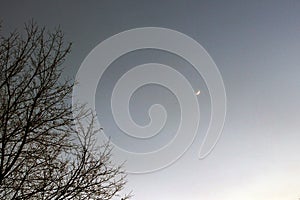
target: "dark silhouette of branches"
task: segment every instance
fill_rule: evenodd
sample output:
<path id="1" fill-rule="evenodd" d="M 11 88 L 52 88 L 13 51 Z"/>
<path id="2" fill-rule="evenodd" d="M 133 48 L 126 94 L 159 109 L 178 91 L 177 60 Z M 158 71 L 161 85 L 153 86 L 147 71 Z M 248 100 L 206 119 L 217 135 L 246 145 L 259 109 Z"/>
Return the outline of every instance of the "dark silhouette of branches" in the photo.
<path id="1" fill-rule="evenodd" d="M 49 32 L 32 22 L 25 26 L 25 35 L 16 31 L 5 37 L 0 35 L 0 158 L 0 199 L 49 199 L 54 200 L 77 199 L 91 199 L 108 200 L 118 196 L 126 183 L 126 176 L 120 166 L 114 165 L 111 161 L 111 150 L 108 143 L 98 147 L 95 138 L 95 134 L 101 134 L 99 130 L 95 130 L 93 126 L 94 117 L 92 111 L 83 111 L 83 107 L 79 107 L 82 111 L 77 117 L 73 116 L 70 101 L 73 84 L 70 80 L 62 80 L 61 75 L 63 70 L 62 65 L 67 55 L 70 51 L 71 44 L 65 44 L 62 31 L 58 29 L 53 32 Z M 89 127 L 82 126 L 83 120 L 90 120 Z M 129 195 L 125 195 L 123 199 L 128 199 Z M 76 129 L 75 124 L 80 124 Z"/>

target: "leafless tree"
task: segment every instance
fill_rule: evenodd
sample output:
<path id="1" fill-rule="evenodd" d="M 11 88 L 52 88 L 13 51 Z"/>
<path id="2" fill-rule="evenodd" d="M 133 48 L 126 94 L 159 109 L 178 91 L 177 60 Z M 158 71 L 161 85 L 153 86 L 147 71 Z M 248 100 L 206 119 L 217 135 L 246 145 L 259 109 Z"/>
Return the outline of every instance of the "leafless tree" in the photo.
<path id="1" fill-rule="evenodd" d="M 74 118 L 72 114 L 72 108 L 70 102 L 73 84 L 72 80 L 62 80 L 62 65 L 67 55 L 70 51 L 71 44 L 65 44 L 62 31 L 58 29 L 52 32 L 47 31 L 34 23 L 25 24 L 25 30 L 23 34 L 16 31 L 7 36 L 1 36 L 0 41 L 0 163 L 0 199 L 49 199 L 54 200 L 77 199 L 92 199 L 107 200 L 121 197 L 123 189 L 126 183 L 126 175 L 120 166 L 111 162 L 111 147 L 107 144 L 97 146 L 94 134 L 101 134 L 100 130 L 95 130 L 93 126 L 93 114 L 83 112 Z M 90 119 L 90 124 L 87 128 L 80 125 L 82 120 Z M 128 199 L 130 195 L 124 195 L 122 199 Z"/>

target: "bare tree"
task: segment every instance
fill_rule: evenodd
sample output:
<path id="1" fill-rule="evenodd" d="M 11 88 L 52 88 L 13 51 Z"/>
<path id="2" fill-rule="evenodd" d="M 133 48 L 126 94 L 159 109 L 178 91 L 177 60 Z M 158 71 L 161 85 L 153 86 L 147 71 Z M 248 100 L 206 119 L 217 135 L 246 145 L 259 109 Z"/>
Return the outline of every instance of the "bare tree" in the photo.
<path id="1" fill-rule="evenodd" d="M 29 23 L 26 27 L 23 35 L 16 31 L 5 37 L 1 35 L 0 42 L 0 165 L 0 199 L 52 199 L 56 200 L 75 199 L 92 199 L 107 200 L 120 197 L 126 181 L 126 175 L 120 166 L 111 162 L 111 150 L 108 144 L 97 146 L 94 134 L 102 134 L 93 127 L 93 114 L 83 111 L 79 116 L 73 117 L 70 101 L 73 84 L 71 80 L 62 80 L 62 65 L 67 55 L 70 51 L 71 44 L 64 44 L 63 33 L 58 29 L 53 32 L 48 32 L 43 28 L 38 27 L 35 23 Z M 89 127 L 80 126 L 82 120 L 90 120 Z M 128 199 L 130 195 L 125 195 L 122 199 Z M 76 129 L 75 124 L 80 124 Z"/>

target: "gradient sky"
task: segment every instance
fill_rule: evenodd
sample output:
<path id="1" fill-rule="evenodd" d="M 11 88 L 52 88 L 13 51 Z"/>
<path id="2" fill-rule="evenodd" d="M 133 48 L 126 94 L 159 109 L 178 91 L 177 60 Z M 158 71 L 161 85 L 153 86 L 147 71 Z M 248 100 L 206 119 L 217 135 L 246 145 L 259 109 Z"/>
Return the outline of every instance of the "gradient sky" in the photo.
<path id="1" fill-rule="evenodd" d="M 202 132 L 207 126 L 209 115 L 209 99 L 206 88 L 202 79 L 189 70 L 181 72 L 188 77 L 193 85 L 198 85 L 201 90 L 200 105 L 204 117 L 196 140 L 183 157 L 170 167 L 154 173 L 139 175 L 129 175 L 127 189 L 134 192 L 133 200 L 201 200 L 267 200 L 297 200 L 300 196 L 300 78 L 300 0 L 274 0 L 232 1 L 195 1 L 155 0 L 149 1 L 141 0 L 73 1 L 69 0 L 37 1 L 0 1 L 0 17 L 3 21 L 3 32 L 17 28 L 21 30 L 24 23 L 33 18 L 41 25 L 45 25 L 50 29 L 60 25 L 66 35 L 66 40 L 74 43 L 72 52 L 67 61 L 65 75 L 74 77 L 82 61 L 95 46 L 107 38 L 122 31 L 134 28 L 152 26 L 169 28 L 182 32 L 196 40 L 205 48 L 214 60 L 222 74 L 227 94 L 227 115 L 222 137 L 213 152 L 205 160 L 198 160 L 197 156 L 203 136 Z M 138 64 L 154 61 L 169 64 L 175 68 L 186 64 L 175 56 L 157 51 L 146 50 L 132 53 L 120 58 L 113 64 L 97 90 L 97 110 L 106 122 L 104 129 L 109 129 L 112 137 L 118 133 L 110 119 L 111 115 L 105 102 L 113 84 L 124 70 Z M 146 87 L 136 92 L 131 103 L 133 118 L 141 124 L 147 123 L 146 107 L 158 101 L 165 105 L 171 117 L 168 122 L 161 137 L 152 142 L 150 146 L 143 144 L 137 148 L 155 148 L 170 139 L 178 121 L 178 105 L 172 94 L 160 87 Z M 119 140 L 125 147 L 130 148 L 127 140 Z M 152 93 L 159 94 L 159 100 L 153 97 Z"/>

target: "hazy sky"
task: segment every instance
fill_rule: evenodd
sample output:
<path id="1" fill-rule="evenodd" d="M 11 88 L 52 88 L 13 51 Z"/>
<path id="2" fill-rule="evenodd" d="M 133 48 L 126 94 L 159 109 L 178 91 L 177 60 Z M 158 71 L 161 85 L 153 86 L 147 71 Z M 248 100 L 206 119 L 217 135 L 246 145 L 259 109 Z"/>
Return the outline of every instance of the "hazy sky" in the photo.
<path id="1" fill-rule="evenodd" d="M 187 76 L 193 86 L 201 90 L 199 101 L 202 117 L 199 133 L 190 149 L 173 165 L 157 172 L 139 175 L 130 175 L 127 189 L 132 189 L 135 195 L 132 200 L 201 200 L 267 200 L 297 200 L 300 196 L 300 78 L 300 1 L 296 0 L 242 1 L 205 1 L 145 0 L 69 1 L 0 1 L 0 17 L 3 21 L 3 32 L 17 28 L 21 30 L 24 23 L 33 18 L 41 25 L 45 25 L 50 29 L 60 25 L 66 35 L 66 40 L 74 43 L 72 52 L 67 61 L 65 75 L 74 77 L 83 60 L 94 47 L 110 36 L 129 29 L 143 27 L 163 27 L 179 31 L 193 38 L 203 46 L 214 60 L 222 75 L 227 95 L 227 115 L 221 139 L 211 154 L 203 160 L 198 160 L 197 156 L 210 115 L 208 91 L 201 77 L 195 74 L 187 62 L 170 53 L 154 50 L 143 50 L 130 53 L 117 59 L 105 73 L 98 86 L 96 98 L 96 108 L 107 134 L 119 145 L 130 150 L 131 146 L 141 151 L 152 150 L 169 141 L 177 127 L 180 119 L 180 110 L 175 97 L 166 89 L 155 85 L 142 87 L 135 93 L 130 104 L 133 119 L 139 124 L 148 124 L 147 111 L 149 106 L 155 103 L 160 103 L 165 106 L 169 117 L 165 127 L 158 137 L 140 143 L 121 137 L 121 132 L 113 122 L 109 102 L 110 95 L 114 84 L 123 73 L 137 65 L 150 62 L 167 64 L 180 71 L 182 65 L 187 66 L 180 72 Z"/>

